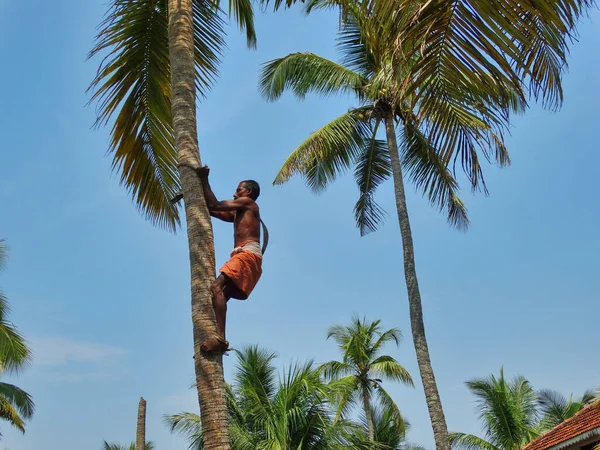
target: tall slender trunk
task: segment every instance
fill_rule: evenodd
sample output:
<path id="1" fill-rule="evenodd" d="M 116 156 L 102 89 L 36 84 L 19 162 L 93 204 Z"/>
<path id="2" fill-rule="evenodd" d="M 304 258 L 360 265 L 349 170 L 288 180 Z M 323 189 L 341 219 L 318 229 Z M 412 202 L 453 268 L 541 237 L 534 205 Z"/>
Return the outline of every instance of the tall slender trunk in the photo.
<path id="1" fill-rule="evenodd" d="M 225 388 L 222 360 L 222 355 L 217 354 L 208 356 L 201 352 L 200 346 L 204 339 L 216 331 L 216 326 L 210 286 L 215 277 L 215 267 L 214 244 L 211 220 L 203 193 L 201 182 L 193 168 L 201 164 L 197 138 L 194 69 L 193 0 L 168 0 L 169 22 L 169 49 L 171 65 L 171 96 L 174 127 L 181 183 L 184 196 L 191 274 L 191 295 L 196 381 L 203 429 L 204 445 L 205 450 L 229 450 L 229 438 Z"/>
<path id="2" fill-rule="evenodd" d="M 145 450 L 146 436 L 145 437 L 146 425 L 146 401 L 141 397 L 138 408 L 137 426 L 136 433 L 136 439 L 135 450 Z"/>
<path id="3" fill-rule="evenodd" d="M 387 112 L 385 118 L 386 132 L 392 167 L 397 210 L 403 245 L 404 269 L 408 295 L 412 335 L 422 382 L 434 434 L 436 450 L 450 450 L 447 426 L 430 358 L 424 326 L 421 299 L 415 266 L 413 242 L 406 202 L 402 171 L 400 162 L 393 118 L 391 112 Z"/>
<path id="4" fill-rule="evenodd" d="M 374 431 L 374 425 L 372 413 L 370 406 L 369 394 L 366 386 L 364 382 L 362 388 L 363 406 L 365 411 L 365 415 L 367 423 L 368 438 L 370 442 L 375 442 Z"/>

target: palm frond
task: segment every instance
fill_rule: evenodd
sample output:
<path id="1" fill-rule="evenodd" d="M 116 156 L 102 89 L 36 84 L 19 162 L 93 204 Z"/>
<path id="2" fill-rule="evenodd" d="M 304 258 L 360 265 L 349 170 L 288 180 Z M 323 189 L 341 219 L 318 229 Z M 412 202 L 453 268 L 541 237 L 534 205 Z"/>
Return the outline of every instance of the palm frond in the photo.
<path id="1" fill-rule="evenodd" d="M 0 291 L 0 370 L 12 373 L 17 373 L 23 368 L 27 366 L 31 360 L 31 352 L 27 345 L 25 340 L 13 323 L 7 320 L 10 309 L 8 301 Z"/>
<path id="2" fill-rule="evenodd" d="M 374 355 L 378 354 L 381 349 L 386 343 L 390 342 L 394 342 L 398 347 L 402 339 L 402 331 L 396 328 L 393 328 L 381 333 L 378 338 L 375 342 L 372 347 L 372 354 Z"/>
<path id="3" fill-rule="evenodd" d="M 235 22 L 237 23 L 240 29 L 246 31 L 246 37 L 248 48 L 256 48 L 256 41 L 257 43 L 256 32 L 254 22 L 254 14 L 252 2 L 251 0 L 229 0 L 229 15 L 234 17 Z M 202 0 L 206 2 L 208 0 Z"/>
<path id="4" fill-rule="evenodd" d="M 327 59 L 311 53 L 294 53 L 285 57 L 272 60 L 264 64 L 261 73 L 259 84 L 263 97 L 270 101 L 278 99 L 286 89 L 291 91 L 299 98 L 303 100 L 308 93 L 314 93 L 326 96 L 331 95 L 337 95 L 341 93 L 358 93 L 367 81 L 359 73 Z"/>
<path id="5" fill-rule="evenodd" d="M 368 51 L 363 29 L 358 22 L 360 15 L 350 14 L 345 14 L 338 33 L 337 44 L 339 50 L 342 55 L 342 63 L 346 66 L 360 74 L 366 80 L 370 80 L 377 71 L 377 62 L 374 58 L 372 53 Z M 354 5 L 347 5 L 351 7 Z M 345 9 L 348 7 L 341 7 Z"/>
<path id="6" fill-rule="evenodd" d="M 0 397 L 3 401 L 7 401 L 11 405 L 18 411 L 19 415 L 25 419 L 29 419 L 33 416 L 35 405 L 31 396 L 26 392 L 14 385 L 5 383 L 0 383 Z"/>
<path id="7" fill-rule="evenodd" d="M 330 361 L 319 366 L 318 370 L 321 372 L 326 380 L 332 380 L 352 374 L 352 367 L 346 363 L 337 361 Z"/>
<path id="8" fill-rule="evenodd" d="M 303 175 L 309 187 L 315 192 L 321 191 L 340 174 L 348 170 L 360 153 L 364 145 L 371 137 L 369 107 L 364 107 L 350 110 L 313 133 L 287 158 L 275 179 L 274 184 L 281 184 L 287 181 L 295 174 Z"/>
<path id="9" fill-rule="evenodd" d="M 439 209 L 447 211 L 447 219 L 450 224 L 461 230 L 465 230 L 470 226 L 466 207 L 458 196 L 459 185 L 445 163 L 440 157 L 439 152 L 432 146 L 431 142 L 419 129 L 416 123 L 411 119 L 407 117 L 404 122 L 402 137 L 400 148 L 402 164 L 409 178 L 415 185 L 429 200 L 431 205 Z"/>
<path id="10" fill-rule="evenodd" d="M 388 413 L 389 418 L 394 424 L 401 433 L 405 433 L 405 425 L 403 417 L 401 412 L 398 406 L 384 388 L 379 385 L 376 390 L 377 395 L 379 402 L 382 406 Z"/>
<path id="11" fill-rule="evenodd" d="M 386 141 L 375 139 L 380 121 L 376 121 L 370 141 L 364 143 L 364 148 L 354 164 L 356 164 L 354 176 L 358 186 L 360 195 L 354 209 L 355 220 L 360 231 L 361 237 L 376 230 L 384 218 L 385 212 L 374 200 L 374 194 L 378 186 L 391 176 L 391 164 Z"/>
<path id="12" fill-rule="evenodd" d="M 452 448 L 456 450 L 502 450 L 488 442 L 483 439 L 473 435 L 462 433 L 455 433 L 449 433 L 450 443 Z"/>
<path id="13" fill-rule="evenodd" d="M 170 62 L 169 58 L 167 8 L 165 0 L 142 0 L 134 2 L 126 0 L 113 0 L 96 38 L 96 44 L 87 58 L 104 55 L 95 77 L 87 90 L 93 93 L 89 102 L 97 102 L 97 114 L 96 127 L 103 126 L 113 120 L 109 150 L 113 155 L 113 170 L 121 172 L 121 183 L 126 186 L 139 208 L 153 224 L 175 231 L 180 222 L 177 207 L 169 201 L 180 189 L 170 103 Z M 223 22 L 212 4 L 199 0 L 194 2 L 196 90 L 202 96 L 211 85 L 216 74 L 223 41 Z"/>
<path id="14" fill-rule="evenodd" d="M 202 450 L 203 446 L 202 424 L 200 415 L 187 412 L 182 412 L 174 415 L 167 415 L 164 417 L 164 421 L 172 433 L 178 434 L 185 438 L 189 443 L 189 450 Z"/>
<path id="15" fill-rule="evenodd" d="M 408 371 L 392 357 L 387 355 L 382 355 L 373 361 L 370 366 L 370 371 L 372 372 L 372 376 L 379 378 L 387 378 L 393 381 L 396 381 L 414 387 L 414 383 Z"/>

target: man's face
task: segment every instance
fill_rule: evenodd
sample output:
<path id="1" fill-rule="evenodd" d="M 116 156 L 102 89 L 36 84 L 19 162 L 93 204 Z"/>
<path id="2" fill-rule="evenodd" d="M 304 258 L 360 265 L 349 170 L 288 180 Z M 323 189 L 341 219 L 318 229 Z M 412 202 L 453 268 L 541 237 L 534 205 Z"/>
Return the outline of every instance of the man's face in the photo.
<path id="1" fill-rule="evenodd" d="M 251 193 L 251 190 L 249 190 L 245 187 L 244 183 L 240 183 L 237 188 L 235 194 L 234 192 L 233 198 L 236 199 L 243 197 L 249 197 Z"/>

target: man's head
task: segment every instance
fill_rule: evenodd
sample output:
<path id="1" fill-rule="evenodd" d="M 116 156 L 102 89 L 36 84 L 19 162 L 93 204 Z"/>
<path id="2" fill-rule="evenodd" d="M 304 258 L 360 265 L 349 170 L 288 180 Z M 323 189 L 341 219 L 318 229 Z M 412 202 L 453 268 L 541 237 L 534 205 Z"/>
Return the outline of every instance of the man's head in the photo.
<path id="1" fill-rule="evenodd" d="M 255 201 L 256 201 L 260 194 L 260 186 L 256 181 L 252 180 L 243 180 L 238 186 L 234 195 L 234 199 L 242 197 L 248 197 Z"/>

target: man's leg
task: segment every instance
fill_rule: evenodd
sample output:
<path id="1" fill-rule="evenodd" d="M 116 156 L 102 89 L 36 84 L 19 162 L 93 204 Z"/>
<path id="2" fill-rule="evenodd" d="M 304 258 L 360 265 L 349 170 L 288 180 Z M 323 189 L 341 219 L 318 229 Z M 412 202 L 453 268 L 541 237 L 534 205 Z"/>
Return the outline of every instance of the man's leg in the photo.
<path id="1" fill-rule="evenodd" d="M 201 349 L 206 352 L 220 351 L 225 352 L 228 346 L 225 335 L 226 322 L 227 302 L 231 297 L 228 293 L 230 284 L 233 284 L 228 277 L 221 273 L 217 279 L 212 283 L 211 288 L 213 296 L 213 308 L 215 313 L 217 332 L 220 339 L 216 337 L 210 337 L 203 342 Z"/>

